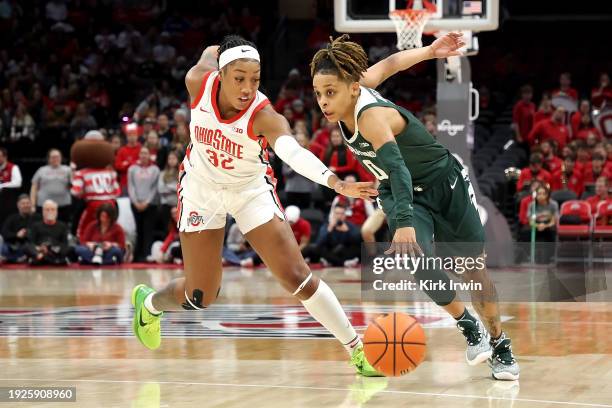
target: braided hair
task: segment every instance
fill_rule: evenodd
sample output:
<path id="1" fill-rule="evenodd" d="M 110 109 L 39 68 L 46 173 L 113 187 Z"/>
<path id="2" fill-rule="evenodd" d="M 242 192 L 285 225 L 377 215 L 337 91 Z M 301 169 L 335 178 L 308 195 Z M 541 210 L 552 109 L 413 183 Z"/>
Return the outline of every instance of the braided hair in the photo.
<path id="1" fill-rule="evenodd" d="M 217 62 L 219 62 L 219 56 L 225 51 L 232 48 L 240 46 L 249 46 L 257 49 L 256 45 L 252 42 L 249 41 L 238 35 L 226 35 L 223 39 L 219 47 L 218 51 Z"/>
<path id="2" fill-rule="evenodd" d="M 312 77 L 317 73 L 337 75 L 344 80 L 354 82 L 359 82 L 363 74 L 368 68 L 368 58 L 363 48 L 357 43 L 349 41 L 349 34 L 344 34 L 334 40 L 330 35 L 330 43 L 324 48 L 319 50 L 314 56 L 310 65 Z"/>

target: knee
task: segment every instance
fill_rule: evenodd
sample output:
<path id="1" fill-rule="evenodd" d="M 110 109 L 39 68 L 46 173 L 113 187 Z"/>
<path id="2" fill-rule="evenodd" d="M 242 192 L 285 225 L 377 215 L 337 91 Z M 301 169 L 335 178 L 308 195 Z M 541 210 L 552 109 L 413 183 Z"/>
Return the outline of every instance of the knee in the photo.
<path id="1" fill-rule="evenodd" d="M 285 274 L 281 277 L 281 285 L 289 292 L 295 294 L 304 288 L 312 279 L 311 271 L 305 263 L 304 263 L 289 267 L 288 267 Z"/>

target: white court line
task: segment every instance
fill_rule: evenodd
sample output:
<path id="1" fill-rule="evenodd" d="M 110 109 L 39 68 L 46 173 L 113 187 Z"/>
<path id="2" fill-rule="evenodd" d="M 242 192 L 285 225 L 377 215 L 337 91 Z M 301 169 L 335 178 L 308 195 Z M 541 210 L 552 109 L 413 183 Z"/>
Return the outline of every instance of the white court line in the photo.
<path id="1" fill-rule="evenodd" d="M 346 392 L 353 391 L 349 388 L 321 387 L 315 387 L 291 385 L 248 384 L 215 383 L 197 382 L 163 381 L 114 380 L 94 379 L 75 379 L 71 380 L 63 379 L 34 379 L 30 378 L 12 379 L 0 378 L 0 381 L 29 382 L 67 382 L 76 383 L 80 382 L 85 383 L 127 383 L 142 384 L 153 383 L 171 385 L 188 385 L 211 386 L 249 388 L 264 388 L 283 389 L 306 390 L 329 391 L 341 391 Z M 589 403 L 543 400 L 519 398 L 512 398 L 494 397 L 474 395 L 418 392 L 406 391 L 383 390 L 378 393 L 406 395 L 458 398 L 467 399 L 495 400 L 524 402 L 589 407 L 612 408 L 612 405 Z"/>

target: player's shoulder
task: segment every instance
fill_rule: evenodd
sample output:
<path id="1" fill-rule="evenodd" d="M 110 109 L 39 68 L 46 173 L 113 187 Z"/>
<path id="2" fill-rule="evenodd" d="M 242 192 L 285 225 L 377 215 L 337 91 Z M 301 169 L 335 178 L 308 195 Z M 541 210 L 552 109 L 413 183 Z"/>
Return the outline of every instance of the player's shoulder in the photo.
<path id="1" fill-rule="evenodd" d="M 254 111 L 252 115 L 253 115 L 254 125 L 256 129 L 264 129 L 269 126 L 276 125 L 282 122 L 284 117 L 276 111 L 266 98 L 265 100 L 261 102 L 264 105 L 259 109 Z"/>

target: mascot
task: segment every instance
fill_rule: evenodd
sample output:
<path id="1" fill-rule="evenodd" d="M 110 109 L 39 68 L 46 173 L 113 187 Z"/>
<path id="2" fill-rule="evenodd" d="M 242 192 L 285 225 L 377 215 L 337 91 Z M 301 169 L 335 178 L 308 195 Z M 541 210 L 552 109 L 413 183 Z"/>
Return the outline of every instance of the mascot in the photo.
<path id="1" fill-rule="evenodd" d="M 83 139 L 73 143 L 71 150 L 71 160 L 76 169 L 73 174 L 71 191 L 72 195 L 84 201 L 84 209 L 79 220 L 76 234 L 79 239 L 86 226 L 94 220 L 97 208 L 105 203 L 110 203 L 116 207 L 116 199 L 120 196 L 121 192 L 116 173 L 112 166 L 114 159 L 114 152 L 111 144 L 105 141 L 103 135 L 97 131 L 89 131 Z"/>

